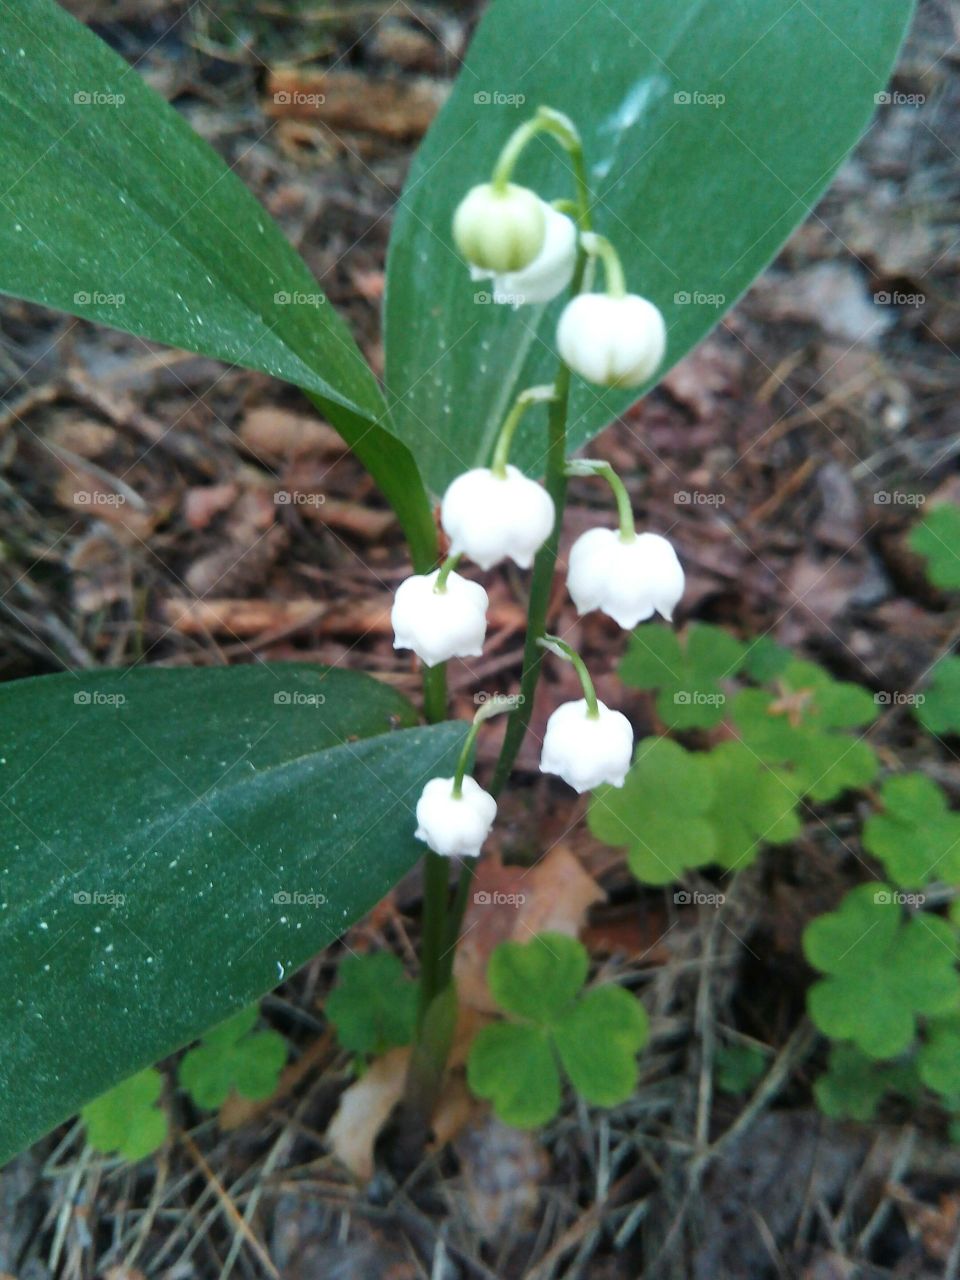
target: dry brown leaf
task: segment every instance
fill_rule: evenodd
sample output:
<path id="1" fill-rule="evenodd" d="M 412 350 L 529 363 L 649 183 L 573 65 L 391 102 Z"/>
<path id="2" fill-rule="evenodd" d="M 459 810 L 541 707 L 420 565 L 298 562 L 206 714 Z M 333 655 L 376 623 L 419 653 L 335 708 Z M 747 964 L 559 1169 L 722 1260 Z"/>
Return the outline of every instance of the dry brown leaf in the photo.
<path id="1" fill-rule="evenodd" d="M 499 943 L 506 940 L 526 941 L 539 932 L 555 931 L 578 938 L 592 904 L 605 900 L 605 893 L 566 846 L 558 843 L 535 867 L 504 866 L 498 858 L 485 858 L 478 866 L 454 967 L 460 1003 L 490 1014 L 498 1009 L 487 987 L 486 970 L 490 955 Z"/>
<path id="2" fill-rule="evenodd" d="M 248 452 L 258 459 L 271 462 L 281 462 L 289 458 L 304 454 L 327 456 L 338 456 L 347 452 L 347 445 L 331 426 L 311 416 L 275 407 L 260 407 L 249 411 L 240 425 L 238 432 L 239 439 Z"/>
<path id="3" fill-rule="evenodd" d="M 335 130 L 355 130 L 399 139 L 417 137 L 425 133 L 448 93 L 447 84 L 427 78 L 375 78 L 354 70 L 314 71 L 292 68 L 276 68 L 268 74 L 264 109 L 273 117 L 293 116 L 324 124 Z"/>
<path id="4" fill-rule="evenodd" d="M 236 484 L 228 482 L 222 484 L 195 486 L 187 490 L 184 500 L 184 513 L 187 524 L 193 529 L 199 530 L 205 529 L 214 517 L 230 507 L 238 495 L 238 488 Z"/>

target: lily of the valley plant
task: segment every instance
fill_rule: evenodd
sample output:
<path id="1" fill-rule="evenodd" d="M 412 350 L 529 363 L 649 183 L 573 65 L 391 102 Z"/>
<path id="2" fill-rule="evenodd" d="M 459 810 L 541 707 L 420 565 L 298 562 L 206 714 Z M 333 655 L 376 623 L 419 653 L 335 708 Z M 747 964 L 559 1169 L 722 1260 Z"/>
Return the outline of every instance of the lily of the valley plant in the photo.
<path id="1" fill-rule="evenodd" d="M 591 439 L 700 339 L 773 256 L 867 123 L 909 16 L 903 0 L 875 0 L 867 23 L 859 0 L 804 5 L 770 0 L 759 40 L 754 15 L 719 0 L 705 0 L 679 44 L 675 0 L 583 6 L 581 0 L 495 0 L 480 24 L 465 69 L 419 151 L 394 219 L 387 271 L 382 384 L 306 266 L 241 182 L 134 69 L 52 0 L 0 5 L 0 89 L 4 102 L 0 290 L 149 340 L 284 379 L 305 393 L 367 469 L 399 518 L 412 562 L 392 601 L 394 645 L 422 667 L 422 708 L 370 675 L 306 662 L 165 669 L 163 635 L 126 618 L 117 633 L 151 637 L 113 670 L 58 673 L 0 685 L 0 841 L 0 1163 L 83 1107 L 92 1142 L 124 1129 L 102 1095 L 118 1086 L 120 1121 L 134 1102 L 142 1111 L 130 1157 L 163 1139 L 163 1080 L 152 1065 L 190 1043 L 179 1078 L 198 1106 L 214 1105 L 232 1089 L 263 1097 L 281 1066 L 283 1045 L 254 1026 L 253 1005 L 367 912 L 424 856 L 420 995 L 388 954 L 374 970 L 344 967 L 335 1000 L 341 1046 L 361 1061 L 413 1037 L 404 1110 L 413 1132 L 426 1126 L 444 1076 L 458 1013 L 452 963 L 473 878 L 524 740 L 544 663 L 571 662 L 583 693 L 551 713 L 539 761 L 559 793 L 628 797 L 642 759 L 623 711 L 600 700 L 581 653 L 547 628 L 548 603 L 564 585 L 573 608 L 664 639 L 685 587 L 671 532 L 633 511 L 627 485 L 607 463 L 583 456 Z M 495 954 L 487 980 L 504 1018 L 483 1028 L 470 1052 L 468 1083 L 514 1124 L 540 1124 L 557 1110 L 564 1080 L 589 1104 L 612 1105 L 630 1095 L 647 1023 L 638 999 L 611 984 L 590 985 L 588 955 L 576 940 L 550 934 Z M 526 633 L 518 685 L 484 701 L 471 725 L 449 720 L 445 663 L 484 658 L 490 573 L 507 573 L 526 600 Z M 570 476 L 594 478 L 609 514 L 575 540 L 564 568 L 557 555 Z M 491 715 L 506 720 L 495 767 L 477 768 L 475 745 Z M 351 993 L 373 985 L 389 1006 L 382 1019 L 350 1013 Z M 693 102 L 689 87 L 722 86 L 723 113 Z M 477 87 L 500 85 L 531 105 L 520 115 Z M 75 524 L 97 514 L 77 496 Z M 512 1069 L 522 1058 L 536 1098 Z"/>

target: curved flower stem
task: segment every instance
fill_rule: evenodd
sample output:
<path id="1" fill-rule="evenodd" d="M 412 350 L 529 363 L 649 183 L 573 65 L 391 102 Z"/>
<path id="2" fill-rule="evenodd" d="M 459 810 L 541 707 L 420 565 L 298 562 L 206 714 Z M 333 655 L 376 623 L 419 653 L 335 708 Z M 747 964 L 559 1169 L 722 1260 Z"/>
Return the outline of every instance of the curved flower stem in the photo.
<path id="1" fill-rule="evenodd" d="M 554 385 L 541 385 L 528 388 L 519 393 L 499 432 L 490 469 L 500 479 L 505 478 L 510 449 L 515 432 L 527 409 L 533 405 L 552 401 L 556 395 Z"/>
<path id="2" fill-rule="evenodd" d="M 573 122 L 563 113 L 547 107 L 540 107 L 534 116 L 519 126 L 510 137 L 502 150 L 492 173 L 491 185 L 501 193 L 509 183 L 519 156 L 531 140 L 539 134 L 546 133 L 558 141 L 571 158 L 576 190 L 577 217 L 582 230 L 589 230 L 591 201 L 581 138 Z"/>
<path id="3" fill-rule="evenodd" d="M 582 237 L 583 247 L 591 257 L 598 257 L 603 262 L 607 293 L 610 297 L 623 298 L 627 293 L 625 278 L 619 255 L 611 242 L 605 237 L 592 232 L 585 232 Z"/>
<path id="4" fill-rule="evenodd" d="M 456 567 L 461 558 L 461 552 L 448 556 L 441 566 L 434 587 L 434 592 L 442 594 L 446 591 L 446 585 L 450 575 Z"/>
<path id="5" fill-rule="evenodd" d="M 576 670 L 581 683 L 587 708 L 587 716 L 591 719 L 599 719 L 599 707 L 594 685 L 586 665 L 578 652 L 558 637 L 551 635 L 542 635 L 537 642 L 542 648 L 572 663 Z"/>
<path id="6" fill-rule="evenodd" d="M 576 459 L 569 463 L 566 470 L 568 477 L 600 476 L 606 480 L 614 494 L 617 504 L 621 541 L 632 542 L 637 535 L 631 501 L 623 481 L 611 465 L 604 461 L 584 459 Z"/>
<path id="7" fill-rule="evenodd" d="M 421 674 L 424 716 L 429 724 L 441 723 L 447 716 L 446 662 L 431 667 L 424 665 Z"/>

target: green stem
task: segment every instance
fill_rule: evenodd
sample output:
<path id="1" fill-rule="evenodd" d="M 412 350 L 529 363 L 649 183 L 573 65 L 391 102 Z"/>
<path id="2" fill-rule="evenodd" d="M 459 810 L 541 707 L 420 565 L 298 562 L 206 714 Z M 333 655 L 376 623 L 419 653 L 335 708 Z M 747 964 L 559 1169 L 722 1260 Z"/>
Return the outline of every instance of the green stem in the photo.
<path id="1" fill-rule="evenodd" d="M 491 469 L 494 475 L 502 479 L 506 477 L 506 469 L 513 437 L 527 409 L 534 404 L 552 401 L 555 394 L 555 387 L 542 385 L 528 388 L 519 393 L 499 432 L 491 465 Z"/>
<path id="2" fill-rule="evenodd" d="M 626 295 L 626 282 L 620 258 L 611 242 L 605 237 L 592 232 L 586 232 L 582 237 L 583 247 L 590 256 L 600 258 L 604 267 L 607 295 L 620 299 Z"/>
<path id="3" fill-rule="evenodd" d="M 556 511 L 554 529 L 535 559 L 529 595 L 527 628 L 517 711 L 510 718 L 490 789 L 494 797 L 500 793 L 512 768 L 528 727 L 544 654 L 536 641 L 544 630 L 551 593 L 566 495 L 567 481 L 565 471 L 566 449 L 566 428 L 571 370 L 561 363 L 555 386 L 555 397 L 550 406 L 548 427 L 549 445 L 545 482 Z M 575 295 L 579 290 L 579 278 L 575 278 L 572 288 Z M 577 277 L 582 277 L 582 261 L 578 266 Z"/>
<path id="4" fill-rule="evenodd" d="M 449 860 L 429 850 L 425 854 L 424 875 L 424 911 L 422 931 L 422 957 L 419 1019 L 422 1021 L 428 1007 L 441 988 L 440 976 L 440 961 L 446 933 L 449 880 Z"/>
<path id="5" fill-rule="evenodd" d="M 432 667 L 424 665 L 422 669 L 422 687 L 424 716 L 428 723 L 433 724 L 439 723 L 447 718 L 446 663 L 440 663 Z"/>
<path id="6" fill-rule="evenodd" d="M 441 566 L 434 587 L 434 592 L 443 594 L 446 590 L 446 585 L 450 575 L 456 567 L 461 557 L 461 553 L 457 553 L 447 557 Z"/>
<path id="7" fill-rule="evenodd" d="M 508 140 L 501 152 L 493 171 L 491 183 L 495 190 L 503 192 L 507 187 L 520 154 L 535 136 L 544 132 L 556 139 L 571 157 L 577 194 L 577 216 L 582 230 L 589 230 L 591 201 L 581 138 L 572 121 L 562 113 L 547 107 L 540 107 L 535 115 L 517 128 Z"/>
<path id="8" fill-rule="evenodd" d="M 623 481 L 611 465 L 607 462 L 584 459 L 577 459 L 567 466 L 567 476 L 600 476 L 606 480 L 614 494 L 617 505 L 621 541 L 632 542 L 637 535 L 631 501 Z"/>
<path id="9" fill-rule="evenodd" d="M 546 650 L 571 662 L 579 677 L 587 706 L 587 716 L 591 719 L 599 719 L 599 707 L 594 685 L 587 668 L 580 654 L 571 646 L 558 637 L 545 634 L 540 637 L 537 643 Z"/>

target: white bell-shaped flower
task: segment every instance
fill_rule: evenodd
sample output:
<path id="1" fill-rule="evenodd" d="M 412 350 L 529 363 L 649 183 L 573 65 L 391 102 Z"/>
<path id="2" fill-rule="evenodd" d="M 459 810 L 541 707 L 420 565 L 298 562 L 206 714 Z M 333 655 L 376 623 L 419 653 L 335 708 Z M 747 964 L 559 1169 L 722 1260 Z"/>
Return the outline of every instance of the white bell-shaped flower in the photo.
<path id="1" fill-rule="evenodd" d="M 557 344 L 560 355 L 568 366 L 589 382 L 612 387 L 634 387 L 644 384 L 661 364 L 666 348 L 666 329 L 660 310 L 648 300 L 633 294 L 618 296 L 596 293 L 583 293 L 572 299 L 562 311 L 557 330 Z"/>
<path id="2" fill-rule="evenodd" d="M 632 759 L 634 740 L 632 728 L 624 714 L 609 708 L 601 701 L 597 702 L 598 716 L 590 717 L 586 698 L 561 704 L 549 717 L 544 737 L 540 765 L 541 772 L 558 775 L 579 793 L 591 790 L 604 783 L 619 787 L 623 784 Z"/>
<path id="3" fill-rule="evenodd" d="M 415 834 L 416 838 L 426 843 L 433 852 L 445 857 L 478 857 L 496 817 L 497 803 L 491 795 L 480 787 L 472 777 L 464 776 L 460 796 L 454 795 L 454 778 L 432 778 L 425 786 L 417 803 L 416 816 L 418 825 Z"/>
<path id="4" fill-rule="evenodd" d="M 658 534 L 642 533 L 626 541 L 618 530 L 596 528 L 586 532 L 575 541 L 570 551 L 567 586 L 579 615 L 597 608 L 612 618 L 624 629 L 631 629 L 657 612 L 669 622 L 684 590 L 684 573 L 674 549 L 668 540 Z"/>
<path id="5" fill-rule="evenodd" d="M 515 306 L 544 304 L 554 299 L 568 287 L 574 272 L 577 255 L 577 228 L 572 219 L 544 202 L 545 234 L 543 246 L 536 258 L 521 270 L 493 275 L 492 290 L 492 301 Z M 476 280 L 486 279 L 492 273 L 472 266 L 471 275 Z"/>
<path id="6" fill-rule="evenodd" d="M 436 590 L 440 569 L 429 574 L 411 576 L 402 582 L 396 592 L 390 618 L 395 632 L 394 649 L 412 649 L 427 666 L 434 666 L 453 657 L 481 656 L 485 636 L 488 595 L 482 586 L 453 572 L 449 573 L 443 588 Z"/>
<path id="7" fill-rule="evenodd" d="M 441 522 L 451 544 L 450 554 L 466 554 L 484 570 L 506 558 L 511 558 L 520 568 L 528 568 L 553 529 L 555 514 L 554 502 L 543 486 L 523 475 L 515 466 L 507 465 L 503 477 L 488 467 L 471 469 L 455 479 L 445 493 L 441 506 Z"/>
<path id="8" fill-rule="evenodd" d="M 458 248 L 469 264 L 492 273 L 501 273 L 521 270 L 533 262 L 543 247 L 546 233 L 544 202 L 530 189 L 509 182 L 499 186 L 489 182 L 472 188 L 462 200 L 455 213 L 453 223 L 453 236 Z"/>

